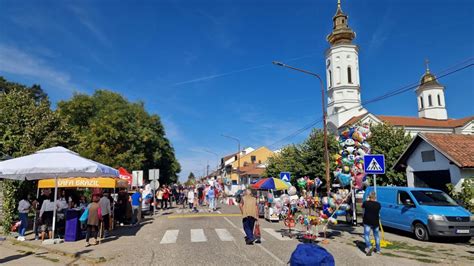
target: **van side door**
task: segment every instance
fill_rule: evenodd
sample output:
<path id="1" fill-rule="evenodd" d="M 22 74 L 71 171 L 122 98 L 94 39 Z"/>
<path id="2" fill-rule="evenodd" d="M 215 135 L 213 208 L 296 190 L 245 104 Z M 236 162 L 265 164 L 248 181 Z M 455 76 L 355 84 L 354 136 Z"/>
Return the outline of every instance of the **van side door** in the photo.
<path id="1" fill-rule="evenodd" d="M 417 210 L 413 199 L 407 191 L 399 190 L 397 194 L 397 205 L 396 210 L 398 214 L 396 220 L 397 225 L 396 227 L 402 230 L 407 231 L 411 231 L 411 226 L 416 215 Z"/>

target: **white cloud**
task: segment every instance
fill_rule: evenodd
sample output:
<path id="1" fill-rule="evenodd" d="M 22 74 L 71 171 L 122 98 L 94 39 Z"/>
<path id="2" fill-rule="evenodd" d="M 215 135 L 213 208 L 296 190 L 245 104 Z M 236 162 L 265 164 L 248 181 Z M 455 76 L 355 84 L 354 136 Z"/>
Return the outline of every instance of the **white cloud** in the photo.
<path id="1" fill-rule="evenodd" d="M 6 73 L 29 77 L 38 80 L 38 82 L 44 82 L 58 88 L 72 92 L 76 90 L 76 86 L 71 81 L 70 75 L 66 72 L 56 69 L 40 58 L 31 54 L 29 54 L 16 48 L 0 44 L 0 71 Z"/>
<path id="2" fill-rule="evenodd" d="M 78 18 L 80 23 L 85 27 L 105 46 L 110 47 L 112 46 L 110 41 L 106 35 L 93 21 L 90 14 L 92 10 L 86 10 L 86 9 L 75 6 L 70 6 L 70 8 L 77 17 Z"/>

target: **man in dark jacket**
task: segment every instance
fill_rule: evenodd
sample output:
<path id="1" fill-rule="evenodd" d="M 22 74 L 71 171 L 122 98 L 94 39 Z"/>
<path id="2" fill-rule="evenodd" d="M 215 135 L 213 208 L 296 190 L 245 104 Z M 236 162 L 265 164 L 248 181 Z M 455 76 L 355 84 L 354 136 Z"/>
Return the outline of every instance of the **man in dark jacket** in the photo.
<path id="1" fill-rule="evenodd" d="M 371 192 L 368 197 L 368 200 L 364 202 L 362 206 L 364 209 L 363 221 L 364 229 L 364 236 L 366 247 L 365 251 L 367 256 L 371 256 L 372 252 L 370 237 L 370 232 L 372 229 L 376 244 L 376 253 L 380 255 L 380 248 L 379 225 L 379 218 L 381 206 L 379 202 L 376 201 L 376 197 L 375 192 Z"/>

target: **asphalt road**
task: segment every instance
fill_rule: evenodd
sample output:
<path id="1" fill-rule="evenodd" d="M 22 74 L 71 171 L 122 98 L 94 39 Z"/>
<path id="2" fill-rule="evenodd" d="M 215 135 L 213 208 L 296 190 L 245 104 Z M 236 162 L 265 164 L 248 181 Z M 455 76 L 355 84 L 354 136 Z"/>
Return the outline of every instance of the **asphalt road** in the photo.
<path id="1" fill-rule="evenodd" d="M 37 248 L 31 249 L 16 242 L 6 241 L 0 246 L 0 259 L 4 257 L 9 259 L 1 261 L 7 265 L 63 265 L 70 264 L 87 265 L 99 261 L 106 265 L 282 265 L 287 264 L 293 251 L 301 241 L 287 236 L 287 232 L 282 223 L 272 223 L 262 220 L 260 221 L 263 239 L 262 243 L 250 246 L 245 244 L 240 214 L 237 206 L 222 206 L 218 213 L 210 213 L 203 211 L 197 214 L 191 214 L 188 210 L 174 209 L 161 213 L 154 218 L 148 218 L 138 227 L 122 227 L 115 231 L 113 236 L 102 241 L 100 245 L 84 248 L 84 241 L 64 243 L 47 247 L 79 255 L 74 259 L 42 250 L 41 244 L 34 241 L 27 241 L 23 243 L 35 244 Z M 395 243 L 395 248 L 382 250 L 382 255 L 366 257 L 359 247 L 363 240 L 361 228 L 339 225 L 330 231 L 328 244 L 319 243 L 334 256 L 337 265 L 431 265 L 435 264 L 448 265 L 472 265 L 473 258 L 472 243 L 425 243 L 414 240 L 408 235 L 397 235 L 399 232 L 388 232 L 386 237 Z"/>

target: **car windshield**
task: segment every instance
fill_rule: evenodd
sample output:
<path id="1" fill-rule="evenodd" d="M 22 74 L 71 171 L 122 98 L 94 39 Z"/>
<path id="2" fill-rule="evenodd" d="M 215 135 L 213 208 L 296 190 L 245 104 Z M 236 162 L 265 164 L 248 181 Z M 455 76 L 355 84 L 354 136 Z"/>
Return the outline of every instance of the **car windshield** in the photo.
<path id="1" fill-rule="evenodd" d="M 412 193 L 415 198 L 420 205 L 437 206 L 458 206 L 458 204 L 445 193 L 440 191 L 427 191 L 419 190 L 417 191 L 412 191 Z"/>

